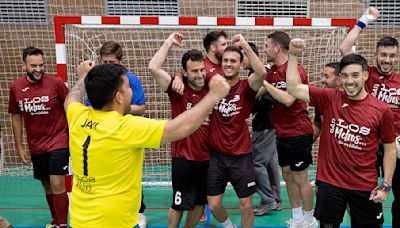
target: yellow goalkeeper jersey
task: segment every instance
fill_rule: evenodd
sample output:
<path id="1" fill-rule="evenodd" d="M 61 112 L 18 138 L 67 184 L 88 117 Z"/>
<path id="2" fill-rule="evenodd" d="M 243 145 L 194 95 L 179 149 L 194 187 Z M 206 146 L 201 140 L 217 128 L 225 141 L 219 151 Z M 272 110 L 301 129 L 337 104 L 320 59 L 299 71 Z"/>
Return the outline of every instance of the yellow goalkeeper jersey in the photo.
<path id="1" fill-rule="evenodd" d="M 144 148 L 159 148 L 166 121 L 155 120 L 129 115 L 122 115 L 115 111 L 109 112 L 94 110 L 75 101 L 68 106 L 67 117 L 69 128 L 69 140 L 72 168 L 74 175 L 70 206 L 70 225 L 75 228 L 98 227 L 106 228 L 125 227 L 131 228 L 137 224 L 137 217 L 141 200 L 141 183 Z"/>

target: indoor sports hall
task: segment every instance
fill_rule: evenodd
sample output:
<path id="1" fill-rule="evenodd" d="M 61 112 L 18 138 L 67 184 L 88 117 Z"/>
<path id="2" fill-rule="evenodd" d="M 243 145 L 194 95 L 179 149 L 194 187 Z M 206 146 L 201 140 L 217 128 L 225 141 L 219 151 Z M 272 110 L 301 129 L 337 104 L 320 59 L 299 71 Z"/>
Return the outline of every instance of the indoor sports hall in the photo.
<path id="1" fill-rule="evenodd" d="M 88 59 L 99 61 L 98 50 L 104 42 L 112 40 L 121 44 L 124 50 L 123 64 L 141 80 L 146 95 L 146 110 L 144 116 L 157 119 L 171 119 L 170 103 L 167 94 L 162 91 L 153 78 L 148 68 L 149 61 L 171 32 L 181 32 L 185 37 L 184 48 L 175 48 L 170 52 L 164 65 L 167 72 L 172 74 L 181 68 L 181 56 L 186 50 L 194 48 L 203 50 L 202 38 L 211 30 L 224 30 L 228 35 L 228 44 L 233 35 L 240 33 L 249 41 L 254 42 L 259 49 L 261 62 L 267 63 L 263 50 L 266 36 L 274 31 L 281 30 L 287 32 L 292 38 L 299 37 L 306 41 L 307 47 L 300 60 L 307 73 L 309 83 L 320 87 L 323 67 L 326 63 L 340 60 L 339 45 L 369 5 L 379 9 L 381 17 L 362 32 L 355 48 L 357 52 L 367 58 L 369 64 L 374 65 L 376 41 L 385 35 L 400 39 L 400 1 L 392 0 L 208 0 L 0 0 L 0 7 L 0 107 L 0 215 L 5 218 L 16 228 L 43 227 L 50 222 L 51 218 L 42 187 L 39 181 L 33 179 L 32 166 L 22 164 L 16 152 L 12 128 L 11 116 L 8 112 L 9 89 L 13 81 L 25 73 L 22 69 L 21 53 L 26 46 L 33 46 L 43 49 L 45 59 L 46 73 L 58 75 L 70 88 L 77 80 L 76 69 L 80 62 Z M 147 228 L 168 227 L 168 212 L 172 199 L 170 145 L 165 145 L 158 149 L 145 149 L 142 185 L 147 208 L 145 212 L 148 220 Z M 259 228 L 286 227 L 285 221 L 291 217 L 291 210 L 283 178 L 281 176 L 282 196 L 282 210 L 255 217 L 254 226 Z M 223 202 L 233 223 L 240 224 L 239 202 L 232 187 L 228 186 Z M 391 192 L 388 199 L 384 204 L 384 227 L 391 227 L 393 197 Z M 315 180 L 319 141 L 313 144 L 313 164 L 309 171 L 309 178 L 315 187 Z M 198 227 L 222 227 L 207 210 L 207 221 L 200 222 Z M 350 218 L 346 213 L 342 226 L 350 228 Z M 260 199 L 257 193 L 253 196 L 253 206 L 257 205 Z M 310 118 L 314 118 L 314 107 L 308 107 Z M 394 71 L 399 72 L 400 66 L 398 62 L 394 66 Z M 242 78 L 248 75 L 243 71 Z"/>

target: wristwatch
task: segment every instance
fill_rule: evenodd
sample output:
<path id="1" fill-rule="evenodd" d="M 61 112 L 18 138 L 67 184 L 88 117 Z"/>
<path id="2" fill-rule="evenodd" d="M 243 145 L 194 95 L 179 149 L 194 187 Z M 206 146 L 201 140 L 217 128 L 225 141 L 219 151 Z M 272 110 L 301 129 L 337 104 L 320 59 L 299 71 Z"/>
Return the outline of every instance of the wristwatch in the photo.
<path id="1" fill-rule="evenodd" d="M 393 186 L 391 186 L 387 183 L 386 182 L 382 182 L 377 188 L 376 190 L 382 190 L 386 192 L 387 193 L 389 193 L 391 191 L 392 187 Z"/>

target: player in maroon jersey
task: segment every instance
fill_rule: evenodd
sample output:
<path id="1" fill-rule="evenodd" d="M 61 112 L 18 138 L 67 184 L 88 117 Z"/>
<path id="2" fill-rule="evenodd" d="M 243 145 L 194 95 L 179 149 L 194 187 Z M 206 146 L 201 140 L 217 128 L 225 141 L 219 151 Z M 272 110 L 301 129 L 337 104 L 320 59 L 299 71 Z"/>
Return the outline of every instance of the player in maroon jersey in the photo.
<path id="1" fill-rule="evenodd" d="M 312 187 L 308 179 L 308 174 L 307 170 L 312 161 L 312 156 L 313 130 L 311 122 L 308 116 L 307 107 L 306 103 L 293 97 L 286 92 L 286 72 L 288 57 L 288 50 L 290 38 L 285 32 L 280 31 L 276 31 L 267 36 L 265 43 L 265 52 L 268 61 L 274 63 L 267 75 L 263 85 L 275 100 L 272 118 L 273 124 L 276 130 L 277 138 L 277 147 L 279 164 L 282 168 L 282 174 L 286 183 L 288 194 L 292 209 L 292 218 L 288 222 L 290 227 L 301 227 L 299 226 L 315 227 L 318 225 L 316 220 L 313 216 L 313 194 Z M 298 68 L 300 75 L 299 79 L 304 85 L 308 83 L 307 75 L 303 68 L 299 63 Z"/>
<path id="2" fill-rule="evenodd" d="M 371 95 L 388 104 L 393 112 L 394 116 L 394 130 L 397 137 L 397 146 L 400 142 L 400 74 L 393 70 L 394 65 L 398 60 L 399 43 L 394 37 L 386 36 L 377 41 L 375 57 L 376 66 L 369 66 L 368 70 L 369 74 L 369 78 L 366 82 L 366 89 Z M 363 29 L 368 26 L 369 23 L 375 20 L 379 17 L 380 13 L 375 7 L 368 7 L 359 20 L 343 41 L 340 47 L 341 54 L 344 56 L 353 52 L 352 47 L 356 42 Z M 393 179 L 393 190 L 394 200 L 392 206 L 392 227 L 400 227 L 400 216 L 394 216 L 400 214 L 400 147 L 398 147 L 397 154 L 397 163 Z M 382 168 L 383 158 L 383 150 L 381 145 L 377 153 L 378 157 L 378 161 L 377 164 L 378 174 L 384 174 L 384 170 Z"/>
<path id="3" fill-rule="evenodd" d="M 182 217 L 183 211 L 189 211 L 186 221 L 185 227 L 194 227 L 198 222 L 207 202 L 206 189 L 206 185 L 208 166 L 210 155 L 207 141 L 209 132 L 209 118 L 207 118 L 199 129 L 189 136 L 181 140 L 173 142 L 171 144 L 172 170 L 173 202 L 168 214 L 168 227 L 178 227 Z M 182 46 L 183 35 L 178 33 L 172 33 L 153 57 L 149 64 L 151 72 L 163 91 L 167 93 L 171 102 L 172 118 L 174 118 L 196 104 L 206 95 L 208 90 L 205 87 L 205 67 L 203 55 L 199 50 L 193 49 L 186 52 L 182 58 L 182 66 L 184 70 L 183 82 L 185 87 L 182 95 L 172 90 L 173 79 L 162 67 L 167 57 L 169 50 L 174 46 Z"/>
<path id="4" fill-rule="evenodd" d="M 346 209 L 346 205 L 349 204 L 352 227 L 381 227 L 383 221 L 382 202 L 386 200 L 391 186 L 395 163 L 396 152 L 395 145 L 395 136 L 393 126 L 393 114 L 388 105 L 367 93 L 364 85 L 369 76 L 367 62 L 361 55 L 351 54 L 344 57 L 340 62 L 342 90 L 315 87 L 302 84 L 298 79 L 299 74 L 297 66 L 297 61 L 305 47 L 305 42 L 300 39 L 293 39 L 290 44 L 288 68 L 286 76 L 288 92 L 295 97 L 309 103 L 319 109 L 323 117 L 318 157 L 317 178 L 319 183 L 315 215 L 320 221 L 321 227 L 339 227 Z M 380 141 L 384 146 L 384 181 L 377 188 L 376 152 Z"/>
<path id="5" fill-rule="evenodd" d="M 240 201 L 241 219 L 242 227 L 252 227 L 254 220 L 252 205 L 252 194 L 256 191 L 256 187 L 252 155 L 252 146 L 247 124 L 245 121 L 251 113 L 256 93 L 261 86 L 266 73 L 266 69 L 258 57 L 251 48 L 242 35 L 238 34 L 232 38 L 234 46 L 228 46 L 223 54 L 222 61 L 222 68 L 224 72 L 224 76 L 231 87 L 229 94 L 223 99 L 215 105 L 211 118 L 209 140 L 211 148 L 211 155 L 209 167 L 207 185 L 208 205 L 214 216 L 226 228 L 230 228 L 235 227 L 229 219 L 226 210 L 221 204 L 226 185 L 229 181 L 233 186 Z M 247 80 L 240 80 L 239 75 L 243 56 L 242 49 L 248 58 L 254 72 Z"/>
<path id="6" fill-rule="evenodd" d="M 34 174 L 34 178 L 41 181 L 45 191 L 47 200 L 51 213 L 53 219 L 52 224 L 61 227 L 67 227 L 68 211 L 68 197 L 66 192 L 64 175 L 68 173 L 69 154 L 68 135 L 68 128 L 66 118 L 63 107 L 64 100 L 68 92 L 66 85 L 55 75 L 45 74 L 45 64 L 42 50 L 34 47 L 29 47 L 23 50 L 23 68 L 27 74 L 13 81 L 10 90 L 8 112 L 12 114 L 12 125 L 15 141 L 16 149 L 20 158 L 25 165 L 29 163 L 29 157 L 23 146 L 22 132 L 22 119 L 25 126 Z"/>

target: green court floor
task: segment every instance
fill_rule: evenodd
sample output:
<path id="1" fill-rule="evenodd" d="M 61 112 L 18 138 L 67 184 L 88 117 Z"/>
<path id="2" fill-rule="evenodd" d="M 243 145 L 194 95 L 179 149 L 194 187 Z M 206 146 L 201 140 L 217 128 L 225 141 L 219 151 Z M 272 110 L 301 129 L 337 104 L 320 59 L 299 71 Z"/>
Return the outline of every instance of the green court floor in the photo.
<path id="1" fill-rule="evenodd" d="M 50 215 L 41 185 L 30 177 L 8 177 L 0 176 L 0 214 L 11 222 L 16 227 L 44 227 L 50 220 Z M 147 228 L 163 227 L 167 227 L 167 211 L 170 205 L 172 192 L 170 187 L 144 187 L 145 204 L 147 208 L 145 213 L 149 221 Z M 282 192 L 283 200 L 283 211 L 276 211 L 260 217 L 255 217 L 254 227 L 265 227 L 286 227 L 285 222 L 291 215 L 289 204 L 285 188 L 284 187 Z M 224 197 L 223 205 L 228 209 L 229 216 L 234 223 L 240 224 L 240 214 L 238 201 L 232 188 L 228 188 Z M 392 194 L 384 204 L 385 227 L 390 227 L 391 223 L 391 203 L 393 199 Z M 210 222 L 199 224 L 199 227 L 220 227 L 222 226 L 211 217 Z M 349 227 L 350 221 L 347 214 L 342 225 Z M 253 200 L 253 205 L 258 204 L 259 198 L 255 193 Z"/>

